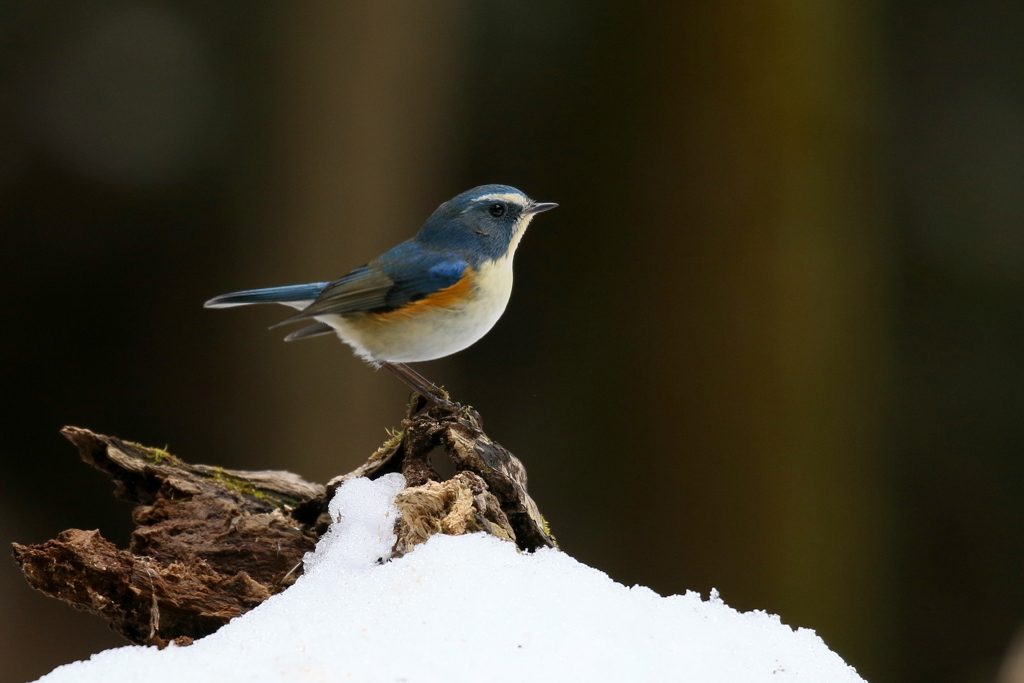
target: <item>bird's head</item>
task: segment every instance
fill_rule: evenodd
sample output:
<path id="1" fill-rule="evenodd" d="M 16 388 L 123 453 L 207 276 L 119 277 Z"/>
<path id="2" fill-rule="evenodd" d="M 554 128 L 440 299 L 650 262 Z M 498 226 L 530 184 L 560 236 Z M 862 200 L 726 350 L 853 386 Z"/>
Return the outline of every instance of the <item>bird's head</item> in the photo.
<path id="1" fill-rule="evenodd" d="M 474 257 L 477 261 L 502 259 L 513 255 L 522 236 L 534 215 L 555 208 L 558 204 L 535 202 L 517 189 L 506 185 L 492 184 L 480 186 L 460 194 L 440 206 L 426 222 L 416 239 L 425 245 L 433 248 L 450 249 Z"/>

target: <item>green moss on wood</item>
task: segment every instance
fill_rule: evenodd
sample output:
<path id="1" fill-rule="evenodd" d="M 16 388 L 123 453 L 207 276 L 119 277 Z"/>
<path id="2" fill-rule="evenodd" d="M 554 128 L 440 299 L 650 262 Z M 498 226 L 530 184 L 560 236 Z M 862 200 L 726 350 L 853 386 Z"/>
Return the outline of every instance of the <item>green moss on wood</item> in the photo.
<path id="1" fill-rule="evenodd" d="M 148 447 L 134 442 L 126 442 L 137 449 L 139 453 L 143 455 L 144 459 L 151 464 L 179 467 L 183 464 L 182 461 L 168 451 L 166 446 L 163 448 Z"/>
<path id="2" fill-rule="evenodd" d="M 556 538 L 551 532 L 549 524 L 545 517 L 542 514 L 541 517 L 542 527 L 544 532 L 551 540 L 555 548 L 559 548 L 559 546 Z"/>
<path id="3" fill-rule="evenodd" d="M 227 488 L 242 494 L 265 502 L 272 503 L 278 502 L 280 498 L 266 491 L 260 489 L 250 482 L 228 474 L 219 468 L 212 468 L 212 472 L 206 477 L 216 482 Z"/>

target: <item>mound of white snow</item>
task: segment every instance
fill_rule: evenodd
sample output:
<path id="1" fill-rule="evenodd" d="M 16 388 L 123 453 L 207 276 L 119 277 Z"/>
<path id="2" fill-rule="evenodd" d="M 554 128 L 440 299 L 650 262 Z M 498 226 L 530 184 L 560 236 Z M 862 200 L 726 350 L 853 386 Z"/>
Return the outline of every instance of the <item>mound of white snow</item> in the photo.
<path id="1" fill-rule="evenodd" d="M 628 588 L 557 550 L 520 554 L 512 544 L 483 534 L 455 537 L 438 535 L 402 558 L 381 564 L 395 542 L 393 496 L 404 487 L 401 475 L 391 474 L 373 482 L 358 478 L 343 485 L 329 507 L 336 522 L 306 560 L 305 573 L 295 585 L 190 647 L 157 648 L 132 646 L 101 652 L 87 661 L 63 666 L 39 680 L 52 683 L 291 681 L 432 682 L 483 681 L 668 681 L 741 683 L 751 681 L 855 682 L 863 680 L 810 630 L 793 630 L 765 612 L 737 613 L 714 595 L 706 602 L 697 594 L 663 597 L 644 587 Z"/>

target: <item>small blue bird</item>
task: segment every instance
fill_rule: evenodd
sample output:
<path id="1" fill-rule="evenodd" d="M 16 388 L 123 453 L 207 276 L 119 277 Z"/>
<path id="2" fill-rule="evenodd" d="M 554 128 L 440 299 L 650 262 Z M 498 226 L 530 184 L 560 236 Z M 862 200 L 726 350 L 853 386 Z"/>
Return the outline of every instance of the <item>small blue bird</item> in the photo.
<path id="1" fill-rule="evenodd" d="M 535 202 L 514 187 L 495 184 L 476 187 L 442 204 L 413 237 L 336 281 L 242 291 L 218 296 L 204 303 L 208 309 L 267 303 L 285 304 L 301 311 L 273 327 L 305 320 L 317 321 L 285 337 L 287 341 L 334 333 L 372 366 L 387 368 L 435 405 L 450 409 L 456 408 L 440 389 L 404 364 L 440 358 L 463 350 L 483 337 L 503 314 L 510 297 L 513 279 L 512 263 L 516 249 L 534 215 L 555 208 L 557 204 Z"/>

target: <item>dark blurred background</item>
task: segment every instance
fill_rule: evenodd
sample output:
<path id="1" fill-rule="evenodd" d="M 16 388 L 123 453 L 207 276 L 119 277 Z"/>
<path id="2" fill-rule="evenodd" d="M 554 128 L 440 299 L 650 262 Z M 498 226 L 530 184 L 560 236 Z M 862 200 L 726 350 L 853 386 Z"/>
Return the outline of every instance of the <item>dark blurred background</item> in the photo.
<path id="1" fill-rule="evenodd" d="M 406 391 L 391 375 L 372 372 L 332 339 L 283 345 L 280 331 L 266 331 L 286 310 L 203 311 L 202 301 L 226 290 L 333 279 L 410 235 L 441 201 L 478 183 L 505 182 L 562 207 L 536 221 L 519 252 L 512 305 L 492 333 L 463 354 L 419 368 L 483 412 L 489 433 L 525 460 L 533 494 L 567 552 L 626 584 L 643 583 L 665 594 L 716 587 L 736 609 L 763 609 L 812 629 L 870 681 L 999 681 L 1000 660 L 1024 616 L 1024 45 L 1024 4 L 1013 0 L 718 2 L 595 0 L 253 0 L 126 2 L 3 0 L 0 4 L 0 373 L 0 543 L 45 541 L 67 527 L 96 528 L 122 544 L 130 532 L 129 509 L 57 433 L 67 423 L 169 449 L 186 459 L 239 468 L 286 468 L 321 482 L 360 463 L 401 419 Z M 0 563 L 0 683 L 24 681 L 121 641 L 99 621 L 31 591 L 11 562 Z"/>

